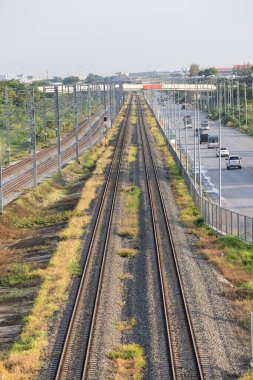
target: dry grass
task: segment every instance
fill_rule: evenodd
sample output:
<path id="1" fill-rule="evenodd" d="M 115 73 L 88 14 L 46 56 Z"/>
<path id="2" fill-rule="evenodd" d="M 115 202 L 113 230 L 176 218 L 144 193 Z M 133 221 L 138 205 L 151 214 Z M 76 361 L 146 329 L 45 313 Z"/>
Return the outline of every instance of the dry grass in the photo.
<path id="1" fill-rule="evenodd" d="M 61 308 L 68 298 L 67 290 L 73 277 L 80 273 L 79 262 L 80 257 L 79 252 L 81 242 L 81 238 L 89 221 L 88 213 L 91 203 L 98 197 L 98 190 L 104 181 L 104 170 L 110 161 L 113 148 L 103 145 L 81 158 L 81 165 L 83 165 L 85 160 L 90 159 L 89 167 L 95 167 L 93 174 L 86 182 L 75 209 L 75 214 L 69 219 L 68 224 L 62 234 L 62 239 L 58 244 L 53 256 L 47 268 L 38 270 L 36 274 L 42 279 L 42 284 L 31 312 L 25 321 L 24 328 L 19 340 L 14 344 L 6 358 L 0 362 L 0 374 L 4 380 L 28 380 L 36 378 L 48 345 L 48 336 L 47 334 L 51 319 L 54 313 Z M 49 206 L 55 202 L 60 200 L 64 190 L 60 183 L 57 186 L 56 191 L 49 191 L 50 188 L 48 183 L 41 184 L 37 191 L 29 193 L 25 198 L 15 203 L 19 205 L 19 210 L 23 210 L 22 216 L 26 217 L 30 215 L 26 208 L 27 204 L 33 205 L 36 202 L 36 209 L 31 208 L 35 213 L 39 208 L 39 204 Z M 75 170 L 64 170 L 62 177 L 67 176 L 75 179 L 79 170 L 74 164 Z M 124 109 L 116 121 L 114 128 L 110 131 L 109 138 L 115 137 Z M 49 197 L 44 195 L 49 193 Z M 9 237 L 12 238 L 11 232 Z"/>
<path id="2" fill-rule="evenodd" d="M 120 257 L 127 258 L 134 257 L 140 252 L 136 249 L 132 248 L 123 248 L 121 249 L 116 251 L 116 254 L 120 256 Z"/>
<path id="3" fill-rule="evenodd" d="M 117 325 L 117 329 L 122 333 L 124 333 L 131 332 L 137 325 L 137 321 L 135 317 L 133 317 L 129 320 L 118 321 L 116 325 Z"/>
<path id="4" fill-rule="evenodd" d="M 121 190 L 123 194 L 124 212 L 124 216 L 121 222 L 121 226 L 118 232 L 119 236 L 130 238 L 128 239 L 133 239 L 137 240 L 139 235 L 139 203 L 140 199 L 141 189 L 135 186 L 129 186 Z"/>
<path id="5" fill-rule="evenodd" d="M 143 377 L 143 371 L 146 365 L 146 361 L 144 355 L 144 350 L 140 345 L 136 344 L 128 344 L 124 345 L 117 345 L 113 351 L 109 352 L 107 356 L 112 362 L 112 379 L 117 380 L 130 380 L 128 379 L 137 380 L 141 380 Z"/>
<path id="6" fill-rule="evenodd" d="M 137 123 L 137 114 L 136 116 L 137 107 L 135 97 L 132 102 L 132 107 L 131 112 L 130 121 L 132 125 L 136 125 Z"/>
<path id="7" fill-rule="evenodd" d="M 122 274 L 117 276 L 119 280 L 124 281 L 129 280 L 133 280 L 133 275 L 132 275 L 129 273 L 124 273 Z"/>
<path id="8" fill-rule="evenodd" d="M 128 147 L 127 156 L 127 160 L 129 164 L 131 164 L 137 161 L 137 156 L 138 150 L 137 146 L 133 145 L 132 145 Z"/>

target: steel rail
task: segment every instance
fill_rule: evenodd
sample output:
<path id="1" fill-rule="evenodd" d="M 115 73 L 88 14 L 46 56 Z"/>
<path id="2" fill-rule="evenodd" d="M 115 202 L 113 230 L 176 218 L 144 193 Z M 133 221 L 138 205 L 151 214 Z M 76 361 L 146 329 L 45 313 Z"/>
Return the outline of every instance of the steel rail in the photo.
<path id="1" fill-rule="evenodd" d="M 171 332 L 171 323 L 168 311 L 168 300 L 171 295 L 166 293 L 166 271 L 164 268 L 163 262 L 161 254 L 160 242 L 157 237 L 159 233 L 159 226 L 156 220 L 154 211 L 157 206 L 155 203 L 153 193 L 155 186 L 157 189 L 157 195 L 159 196 L 161 207 L 160 211 L 161 211 L 165 220 L 169 246 L 168 248 L 172 255 L 172 256 L 176 270 L 176 276 L 179 287 L 179 291 L 182 302 L 187 323 L 187 327 L 190 339 L 190 344 L 192 348 L 194 359 L 193 357 L 197 379 L 203 380 L 204 378 L 195 337 L 190 316 L 188 309 L 182 281 L 177 258 L 172 236 L 170 225 L 168 219 L 164 201 L 155 163 L 154 160 L 150 143 L 145 126 L 141 104 L 141 103 L 138 97 L 137 107 L 138 113 L 138 119 L 140 124 L 142 145 L 145 169 L 149 194 L 152 218 L 157 256 L 159 272 L 160 274 L 160 282 L 163 302 L 165 321 L 167 331 L 168 345 L 170 353 L 169 353 L 171 361 L 172 376 L 174 380 L 180 378 L 179 369 L 180 365 L 176 364 L 177 360 L 174 351 L 175 351 L 173 339 Z M 151 172 L 153 175 L 151 180 Z"/>
<path id="2" fill-rule="evenodd" d="M 74 334 L 75 324 L 77 317 L 79 305 L 81 300 L 85 282 L 94 254 L 93 252 L 96 239 L 99 239 L 98 231 L 102 224 L 102 214 L 108 207 L 109 202 L 109 218 L 106 229 L 106 237 L 102 249 L 100 253 L 101 257 L 101 264 L 97 271 L 99 270 L 99 275 L 95 293 L 95 300 L 92 309 L 92 315 L 89 324 L 89 331 L 83 361 L 81 377 L 80 378 L 84 379 L 88 370 L 89 366 L 90 351 L 92 343 L 95 322 L 98 308 L 105 263 L 108 241 L 112 222 L 113 208 L 115 200 L 121 164 L 123 154 L 122 154 L 125 141 L 125 133 L 131 106 L 131 100 L 126 113 L 126 117 L 124 121 L 113 157 L 110 169 L 106 183 L 94 228 L 92 232 L 92 237 L 88 249 L 87 258 L 84 267 L 77 295 L 68 327 L 55 378 L 56 380 L 65 379 L 67 362 L 69 353 L 69 347 L 71 344 L 72 334 Z M 113 190 L 113 194 L 108 193 L 111 187 Z"/>

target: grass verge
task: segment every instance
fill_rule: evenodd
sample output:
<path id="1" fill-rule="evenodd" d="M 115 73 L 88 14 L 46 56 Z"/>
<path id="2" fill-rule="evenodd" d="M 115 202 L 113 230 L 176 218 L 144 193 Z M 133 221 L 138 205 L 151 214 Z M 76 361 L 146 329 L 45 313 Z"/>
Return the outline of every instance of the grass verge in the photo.
<path id="1" fill-rule="evenodd" d="M 80 160 L 85 167 L 85 161 L 94 169 L 93 174 L 86 180 L 73 213 L 69 219 L 67 225 L 62 234 L 63 238 L 58 244 L 47 268 L 37 270 L 36 275 L 40 276 L 42 282 L 30 314 L 25 318 L 23 331 L 19 339 L 0 362 L 0 377 L 6 380 L 35 379 L 44 357 L 48 346 L 48 328 L 54 313 L 62 307 L 68 298 L 68 289 L 73 277 L 80 273 L 79 263 L 80 257 L 79 251 L 84 231 L 90 220 L 89 213 L 90 205 L 98 197 L 98 190 L 102 185 L 105 179 L 104 172 L 111 159 L 113 150 L 111 146 L 103 145 L 87 153 Z M 36 191 L 31 192 L 23 199 L 18 200 L 15 204 L 23 211 L 22 216 L 30 219 L 29 206 L 34 202 L 38 211 L 40 209 L 36 202 L 40 199 L 40 206 L 46 205 L 49 209 L 53 202 L 61 201 L 63 193 L 67 195 L 61 184 L 63 176 L 72 176 L 75 171 L 84 176 L 86 172 L 81 170 L 78 164 L 73 164 L 65 170 L 54 186 L 54 179 L 47 181 L 40 185 Z M 110 139 L 115 138 L 118 128 L 122 121 L 125 110 L 124 106 L 109 134 Z M 8 223 L 9 239 L 13 238 L 12 224 Z M 32 223 L 28 223 L 27 228 L 34 226 L 34 219 Z M 55 191 L 49 192 L 50 186 L 54 187 Z M 1 223 L 0 230 L 5 228 Z M 19 222 L 17 219 L 16 230 Z M 12 220 L 7 218 L 8 222 Z"/>

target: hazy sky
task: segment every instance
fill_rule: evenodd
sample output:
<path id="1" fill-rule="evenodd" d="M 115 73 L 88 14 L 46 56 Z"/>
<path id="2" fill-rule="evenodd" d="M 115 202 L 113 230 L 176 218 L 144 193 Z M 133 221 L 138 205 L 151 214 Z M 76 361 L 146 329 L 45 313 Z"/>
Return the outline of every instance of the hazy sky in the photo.
<path id="1" fill-rule="evenodd" d="M 228 67 L 238 63 L 253 62 L 252 38 L 253 34 L 253 0 L 108 0 L 0 0 L 0 36 L 1 41 L 0 74 L 8 73 L 9 77 L 15 77 L 19 73 L 44 77 L 57 75 L 61 76 L 74 75 L 84 76 L 90 72 L 103 75 L 113 74 L 118 71 L 126 72 L 160 70 L 172 70 L 188 67 L 192 62 L 204 67 Z"/>

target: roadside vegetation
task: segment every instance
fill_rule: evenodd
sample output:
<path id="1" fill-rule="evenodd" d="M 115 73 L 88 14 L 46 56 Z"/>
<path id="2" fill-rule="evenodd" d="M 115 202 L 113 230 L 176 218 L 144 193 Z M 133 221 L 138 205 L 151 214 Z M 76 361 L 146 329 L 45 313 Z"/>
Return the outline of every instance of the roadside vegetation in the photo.
<path id="1" fill-rule="evenodd" d="M 232 285 L 227 287 L 226 294 L 233 302 L 234 309 L 240 320 L 242 326 L 245 330 L 245 339 L 249 340 L 250 320 L 250 313 L 253 309 L 253 282 L 252 278 L 253 270 L 253 244 L 246 243 L 233 236 L 229 236 L 217 237 L 210 227 L 205 225 L 203 219 L 199 214 L 198 210 L 195 206 L 186 186 L 183 179 L 180 174 L 176 164 L 168 150 L 166 143 L 147 105 L 145 103 L 145 115 L 156 143 L 157 148 L 162 154 L 168 170 L 168 177 L 171 181 L 174 194 L 179 210 L 179 214 L 182 225 L 187 228 L 188 232 L 195 235 L 198 239 L 198 253 L 203 254 L 213 263 L 230 283 Z M 248 380 L 253 377 L 247 377 Z"/>
<path id="2" fill-rule="evenodd" d="M 37 190 L 28 192 L 25 196 L 8 206 L 0 220 L 0 237 L 1 247 L 0 255 L 1 283 L 5 286 L 34 286 L 34 280 L 39 288 L 31 313 L 23 320 L 23 330 L 20 337 L 7 352 L 3 352 L 0 364 L 0 377 L 6 380 L 35 379 L 38 373 L 47 350 L 49 340 L 48 331 L 52 319 L 65 303 L 68 297 L 68 290 L 73 277 L 80 274 L 80 249 L 83 237 L 89 228 L 91 203 L 98 197 L 99 191 L 105 179 L 105 169 L 110 162 L 114 150 L 112 145 L 103 144 L 84 154 L 80 159 L 80 164 L 74 163 L 69 165 L 59 174 L 39 185 Z M 48 264 L 27 264 L 23 259 L 30 254 L 29 249 L 32 237 L 37 244 L 39 240 L 43 241 L 44 246 L 38 247 L 38 253 L 51 251 L 51 258 Z M 46 243 L 51 239 L 44 238 L 41 229 L 50 225 L 55 225 L 54 234 L 58 236 L 55 244 L 50 246 Z M 109 133 L 108 142 L 116 137 L 126 107 L 124 106 L 116 120 L 114 126 Z M 22 239 L 22 249 L 15 249 L 15 244 Z M 33 244 L 32 253 L 36 256 L 36 248 Z M 71 210 L 64 210 L 71 205 Z"/>

